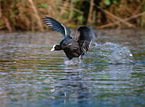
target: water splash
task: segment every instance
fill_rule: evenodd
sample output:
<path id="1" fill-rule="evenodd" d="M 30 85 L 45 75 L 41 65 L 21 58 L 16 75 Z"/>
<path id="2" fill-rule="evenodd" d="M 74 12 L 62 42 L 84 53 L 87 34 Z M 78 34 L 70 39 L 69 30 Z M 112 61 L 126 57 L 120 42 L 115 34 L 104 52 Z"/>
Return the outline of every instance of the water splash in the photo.
<path id="1" fill-rule="evenodd" d="M 64 60 L 64 64 L 69 66 L 70 65 L 74 65 L 72 66 L 78 65 L 82 63 L 81 59 L 77 58 L 73 58 L 72 60 L 69 60 L 65 58 Z"/>
<path id="2" fill-rule="evenodd" d="M 134 63 L 134 59 L 132 54 L 128 48 L 126 47 L 120 46 L 122 45 L 111 43 L 112 42 L 107 42 L 104 44 L 100 44 L 94 43 L 94 47 L 93 45 L 92 48 L 84 57 L 83 62 L 86 63 L 90 62 L 93 63 L 108 63 L 117 64 L 121 63 L 120 64 L 126 63 L 130 64 L 128 63 Z"/>

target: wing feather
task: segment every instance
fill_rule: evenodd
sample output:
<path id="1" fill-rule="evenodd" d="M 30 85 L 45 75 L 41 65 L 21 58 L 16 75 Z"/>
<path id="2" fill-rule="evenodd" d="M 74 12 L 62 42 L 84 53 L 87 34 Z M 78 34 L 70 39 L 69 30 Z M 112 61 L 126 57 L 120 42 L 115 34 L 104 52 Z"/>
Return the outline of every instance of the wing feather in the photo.
<path id="1" fill-rule="evenodd" d="M 89 48 L 92 40 L 96 35 L 93 29 L 89 26 L 82 26 L 80 27 L 76 30 L 75 41 L 77 41 L 79 44 L 84 54 L 87 50 L 88 51 Z"/>
<path id="2" fill-rule="evenodd" d="M 50 17 L 46 17 L 42 19 L 44 20 L 44 21 L 46 25 L 47 25 L 54 30 L 63 34 L 64 37 L 68 36 L 69 34 L 70 36 L 71 31 L 68 29 L 70 28 L 68 28 L 56 20 Z"/>

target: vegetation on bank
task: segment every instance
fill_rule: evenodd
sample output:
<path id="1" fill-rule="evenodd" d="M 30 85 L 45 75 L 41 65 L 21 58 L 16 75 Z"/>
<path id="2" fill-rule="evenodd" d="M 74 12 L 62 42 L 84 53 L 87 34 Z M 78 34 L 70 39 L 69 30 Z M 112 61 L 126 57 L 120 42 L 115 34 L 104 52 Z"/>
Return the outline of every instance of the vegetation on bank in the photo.
<path id="1" fill-rule="evenodd" d="M 69 27 L 77 27 L 80 25 L 90 25 L 96 28 L 145 28 L 145 0 L 0 0 L 0 29 L 3 30 L 7 30 L 11 31 L 20 30 L 42 31 L 46 30 L 46 25 L 43 24 L 42 18 L 46 16 L 52 17 L 56 19 Z"/>

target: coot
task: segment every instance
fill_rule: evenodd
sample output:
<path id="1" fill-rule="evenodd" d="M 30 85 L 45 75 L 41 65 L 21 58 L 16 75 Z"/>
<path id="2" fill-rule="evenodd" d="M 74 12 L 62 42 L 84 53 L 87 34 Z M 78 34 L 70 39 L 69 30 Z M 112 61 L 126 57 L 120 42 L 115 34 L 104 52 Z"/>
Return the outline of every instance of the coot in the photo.
<path id="1" fill-rule="evenodd" d="M 86 53 L 89 49 L 91 42 L 93 38 L 94 37 L 96 36 L 94 30 L 89 26 L 79 26 L 81 27 L 77 28 L 75 38 L 72 38 L 70 35 L 71 32 L 68 27 L 65 26 L 56 20 L 50 17 L 47 17 L 43 18 L 44 21 L 46 25 L 47 25 L 54 30 L 59 32 L 63 34 L 64 38 L 60 43 L 59 45 L 54 45 L 52 49 L 50 50 L 52 51 L 57 50 L 55 51 L 63 50 L 65 53 L 68 59 L 70 60 L 74 57 L 80 57 Z"/>

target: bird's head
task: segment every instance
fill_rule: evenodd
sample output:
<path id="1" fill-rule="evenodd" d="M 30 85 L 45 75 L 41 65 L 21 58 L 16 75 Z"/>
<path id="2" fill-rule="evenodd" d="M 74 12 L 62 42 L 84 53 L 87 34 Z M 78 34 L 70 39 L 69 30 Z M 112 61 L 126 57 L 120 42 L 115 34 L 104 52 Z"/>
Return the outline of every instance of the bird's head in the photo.
<path id="1" fill-rule="evenodd" d="M 62 47 L 59 45 L 53 45 L 52 49 L 50 50 L 53 51 L 58 50 L 62 50 Z"/>

